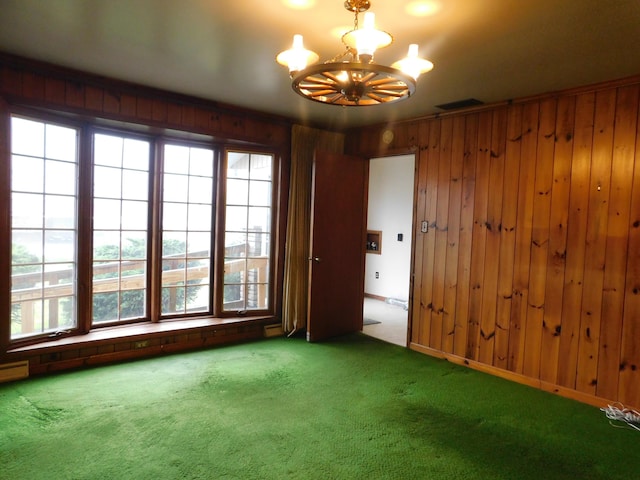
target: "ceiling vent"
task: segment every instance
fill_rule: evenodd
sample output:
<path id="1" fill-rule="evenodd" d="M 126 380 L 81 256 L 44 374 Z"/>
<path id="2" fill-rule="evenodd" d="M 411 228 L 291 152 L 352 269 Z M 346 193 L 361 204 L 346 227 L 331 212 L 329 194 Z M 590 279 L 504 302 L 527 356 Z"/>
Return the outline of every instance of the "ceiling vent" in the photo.
<path id="1" fill-rule="evenodd" d="M 474 98 L 467 99 L 461 100 L 435 106 L 438 108 L 444 110 L 452 110 L 471 107 L 474 106 L 483 105 L 483 102 Z"/>

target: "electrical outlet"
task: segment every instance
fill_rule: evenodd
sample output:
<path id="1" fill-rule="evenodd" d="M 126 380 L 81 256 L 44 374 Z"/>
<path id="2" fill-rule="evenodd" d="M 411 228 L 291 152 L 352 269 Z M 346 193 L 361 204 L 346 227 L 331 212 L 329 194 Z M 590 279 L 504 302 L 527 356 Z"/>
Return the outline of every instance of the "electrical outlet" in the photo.
<path id="1" fill-rule="evenodd" d="M 379 272 L 375 272 L 375 278 L 378 279 L 379 279 Z"/>

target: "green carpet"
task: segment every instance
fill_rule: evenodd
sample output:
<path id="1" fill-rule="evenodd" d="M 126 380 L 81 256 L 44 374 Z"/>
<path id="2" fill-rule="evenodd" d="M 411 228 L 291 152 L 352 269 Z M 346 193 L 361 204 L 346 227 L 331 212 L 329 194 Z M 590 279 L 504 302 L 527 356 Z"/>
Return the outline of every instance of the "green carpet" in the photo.
<path id="1" fill-rule="evenodd" d="M 154 479 L 462 479 L 466 480 L 639 479 L 640 432 L 612 427 L 600 410 L 359 335 L 355 335 L 324 343 L 308 344 L 303 340 L 282 338 L 94 368 L 0 385 L 0 479 L 30 479 Z"/>

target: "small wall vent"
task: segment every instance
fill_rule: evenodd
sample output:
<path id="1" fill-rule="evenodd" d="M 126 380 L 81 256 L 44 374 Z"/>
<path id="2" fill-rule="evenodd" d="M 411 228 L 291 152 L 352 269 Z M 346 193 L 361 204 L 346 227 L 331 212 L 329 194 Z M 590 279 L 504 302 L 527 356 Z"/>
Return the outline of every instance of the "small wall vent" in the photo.
<path id="1" fill-rule="evenodd" d="M 452 110 L 470 107 L 475 106 L 482 105 L 485 103 L 475 98 L 470 98 L 468 99 L 461 100 L 439 105 L 435 107 L 443 110 Z"/>
<path id="2" fill-rule="evenodd" d="M 281 324 L 270 324 L 272 325 L 268 325 L 264 326 L 264 336 L 267 338 L 284 335 L 284 332 Z"/>
<path id="3" fill-rule="evenodd" d="M 5 382 L 26 378 L 29 376 L 29 361 L 20 361 L 18 362 L 9 363 L 5 364 L 0 364 L 0 383 Z"/>

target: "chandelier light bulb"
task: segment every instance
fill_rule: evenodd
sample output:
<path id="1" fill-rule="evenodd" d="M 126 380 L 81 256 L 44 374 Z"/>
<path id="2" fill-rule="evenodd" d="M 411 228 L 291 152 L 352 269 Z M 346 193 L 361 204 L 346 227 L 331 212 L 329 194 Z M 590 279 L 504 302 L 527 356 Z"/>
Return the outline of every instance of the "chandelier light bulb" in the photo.
<path id="1" fill-rule="evenodd" d="M 371 12 L 366 12 L 364 16 L 364 25 L 362 29 L 361 34 L 356 37 L 356 48 L 360 57 L 367 56 L 373 58 L 373 56 L 377 47 L 375 37 L 376 33 L 375 26 L 375 14 Z"/>
<path id="2" fill-rule="evenodd" d="M 340 82 L 344 83 L 348 81 L 349 79 L 349 75 L 347 71 L 341 71 L 340 73 L 336 75 L 336 77 Z"/>
<path id="3" fill-rule="evenodd" d="M 276 59 L 278 63 L 289 68 L 290 74 L 303 70 L 309 65 L 319 61 L 319 56 L 314 52 L 304 48 L 302 35 L 296 34 L 293 38 L 293 44 L 291 49 L 284 51 L 277 55 Z"/>
<path id="4" fill-rule="evenodd" d="M 425 59 L 418 57 L 418 44 L 410 44 L 407 57 L 394 63 L 392 67 L 398 69 L 417 80 L 421 73 L 425 73 L 433 69 L 433 63 Z"/>
<path id="5" fill-rule="evenodd" d="M 358 28 L 346 33 L 342 38 L 344 44 L 355 49 L 361 62 L 366 63 L 371 62 L 376 50 L 387 46 L 392 43 L 393 37 L 386 32 L 376 29 L 375 24 L 375 14 L 372 12 L 366 12 L 364 15 L 364 21 L 362 27 Z"/>

